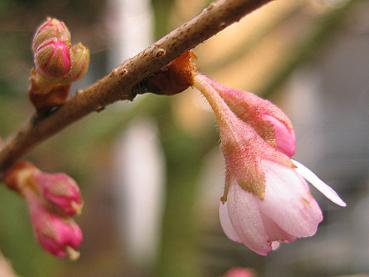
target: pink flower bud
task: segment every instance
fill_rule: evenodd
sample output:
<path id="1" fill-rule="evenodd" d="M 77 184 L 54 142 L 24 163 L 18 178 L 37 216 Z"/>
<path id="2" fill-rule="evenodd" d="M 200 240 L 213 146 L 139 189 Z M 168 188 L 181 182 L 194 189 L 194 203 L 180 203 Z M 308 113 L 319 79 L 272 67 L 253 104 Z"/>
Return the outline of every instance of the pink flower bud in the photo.
<path id="1" fill-rule="evenodd" d="M 275 147 L 280 151 L 290 157 L 291 157 L 295 154 L 296 146 L 296 140 L 294 130 L 287 125 L 282 121 L 273 115 L 267 114 L 263 114 L 261 117 L 262 123 L 259 124 L 264 124 L 264 127 L 260 126 L 259 128 L 271 129 L 273 133 L 273 138 L 270 140 L 274 142 Z M 268 132 L 268 130 L 265 131 Z"/>
<path id="2" fill-rule="evenodd" d="M 63 42 L 67 42 L 69 43 L 71 39 L 71 35 L 68 29 L 64 23 L 63 21 L 60 21 L 54 18 L 52 18 L 48 17 L 45 22 L 42 23 L 38 28 L 35 33 L 32 44 L 32 49 L 35 53 L 38 47 L 44 42 L 49 39 L 54 38 L 55 38 Z"/>
<path id="3" fill-rule="evenodd" d="M 76 250 L 82 241 L 83 237 L 82 233 L 78 225 L 73 220 L 61 217 L 50 212 L 46 207 L 40 198 L 39 198 L 31 191 L 27 191 L 26 196 L 29 205 L 32 225 L 37 239 L 43 248 L 48 252 L 58 257 L 68 257 L 71 259 L 76 259 L 80 256 Z"/>
<path id="4" fill-rule="evenodd" d="M 73 216 L 80 213 L 83 205 L 83 203 L 78 185 L 76 183 L 72 178 L 65 174 L 62 173 L 48 174 L 40 171 L 33 174 L 33 181 L 42 196 L 48 201 L 59 209 L 64 214 L 69 216 Z"/>
<path id="5" fill-rule="evenodd" d="M 41 171 L 31 163 L 26 161 L 20 161 L 6 171 L 4 180 L 9 187 L 17 191 L 21 194 L 24 195 L 26 191 L 31 189 L 39 198 L 44 200 L 45 204 L 48 204 L 51 208 L 55 209 L 64 215 L 73 216 L 80 213 L 83 205 L 83 201 L 80 192 L 79 187 L 73 179 L 64 173 L 49 174 Z"/>
<path id="6" fill-rule="evenodd" d="M 295 134 L 291 122 L 284 112 L 275 105 L 269 101 L 261 98 L 252 93 L 229 88 L 207 77 L 203 76 L 212 87 L 217 90 L 220 95 L 235 114 L 242 120 L 251 125 L 264 140 L 281 152 L 290 157 L 291 157 L 295 154 L 296 142 Z"/>
<path id="7" fill-rule="evenodd" d="M 65 76 L 70 72 L 71 66 L 70 52 L 70 48 L 68 44 L 56 38 L 53 38 L 46 41 L 39 45 L 35 52 L 34 58 L 34 62 L 37 70 L 43 77 L 51 79 L 54 78 L 61 78 Z"/>
<path id="8" fill-rule="evenodd" d="M 90 53 L 88 48 L 81 43 L 79 43 L 71 47 L 71 61 L 72 63 L 71 70 L 68 75 L 68 79 L 72 81 L 75 81 L 82 78 L 86 73 L 88 70 L 90 59 Z"/>

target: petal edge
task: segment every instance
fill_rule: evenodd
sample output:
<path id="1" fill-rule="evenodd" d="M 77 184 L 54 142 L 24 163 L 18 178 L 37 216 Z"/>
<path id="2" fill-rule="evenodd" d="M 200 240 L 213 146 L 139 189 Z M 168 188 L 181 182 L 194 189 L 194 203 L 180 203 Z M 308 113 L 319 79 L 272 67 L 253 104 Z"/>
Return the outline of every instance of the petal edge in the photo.
<path id="1" fill-rule="evenodd" d="M 318 176 L 305 166 L 299 162 L 295 161 L 297 160 L 292 160 L 293 164 L 297 167 L 296 168 L 295 170 L 313 186 L 331 201 L 337 205 L 342 207 L 346 207 L 347 205 L 334 190 L 319 178 Z"/>

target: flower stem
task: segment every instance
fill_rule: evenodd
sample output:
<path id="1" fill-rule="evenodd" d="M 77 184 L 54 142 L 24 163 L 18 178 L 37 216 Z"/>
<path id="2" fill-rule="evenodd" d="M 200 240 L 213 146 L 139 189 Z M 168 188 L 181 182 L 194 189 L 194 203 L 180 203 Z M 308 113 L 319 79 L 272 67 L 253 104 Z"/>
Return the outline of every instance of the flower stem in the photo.
<path id="1" fill-rule="evenodd" d="M 236 130 L 237 127 L 236 124 L 240 123 L 239 118 L 235 115 L 224 101 L 215 88 L 207 81 L 207 77 L 200 74 L 196 74 L 193 79 L 193 86 L 199 90 L 205 97 L 212 108 L 216 117 L 220 132 L 220 136 L 223 144 L 231 143 L 236 146 L 237 145 L 241 145 L 241 142 Z M 248 125 L 247 124 L 243 124 L 243 128 L 247 131 Z M 252 132 L 246 132 L 243 137 L 244 140 L 247 135 L 247 133 L 252 134 Z"/>

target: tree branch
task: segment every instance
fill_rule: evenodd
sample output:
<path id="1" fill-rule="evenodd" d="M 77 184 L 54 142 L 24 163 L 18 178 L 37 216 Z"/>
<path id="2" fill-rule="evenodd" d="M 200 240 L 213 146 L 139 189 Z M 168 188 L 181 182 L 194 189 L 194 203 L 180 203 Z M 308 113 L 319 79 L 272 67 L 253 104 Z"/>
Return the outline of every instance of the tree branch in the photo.
<path id="1" fill-rule="evenodd" d="M 0 169 L 4 170 L 38 144 L 91 112 L 100 110 L 107 105 L 119 100 L 133 100 L 135 94 L 131 89 L 145 78 L 153 74 L 185 51 L 191 49 L 249 13 L 266 3 L 273 0 L 219 0 L 211 4 L 196 17 L 180 26 L 162 38 L 134 57 L 128 60 L 116 68 L 112 72 L 89 87 L 80 91 L 62 107 L 49 116 L 42 118 L 32 117 L 27 124 L 5 143 L 0 152 Z"/>

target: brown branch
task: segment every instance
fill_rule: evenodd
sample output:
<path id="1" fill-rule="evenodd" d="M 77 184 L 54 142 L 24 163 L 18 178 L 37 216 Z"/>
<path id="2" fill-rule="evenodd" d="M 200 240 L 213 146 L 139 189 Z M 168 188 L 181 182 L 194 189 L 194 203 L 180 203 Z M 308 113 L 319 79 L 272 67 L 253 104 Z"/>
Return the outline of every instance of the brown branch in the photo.
<path id="1" fill-rule="evenodd" d="M 145 78 L 153 74 L 185 51 L 191 49 L 262 5 L 273 0 L 219 0 L 211 4 L 197 16 L 174 30 L 134 57 L 128 60 L 116 68 L 109 74 L 86 89 L 78 91 L 77 95 L 55 112 L 47 117 L 43 118 L 32 117 L 27 124 L 5 143 L 0 152 L 0 169 L 4 170 L 6 168 L 33 148 L 34 146 L 58 132 L 70 124 L 78 120 L 91 112 L 100 110 L 107 105 L 119 100 L 132 100 L 135 96 L 131 89 Z"/>

